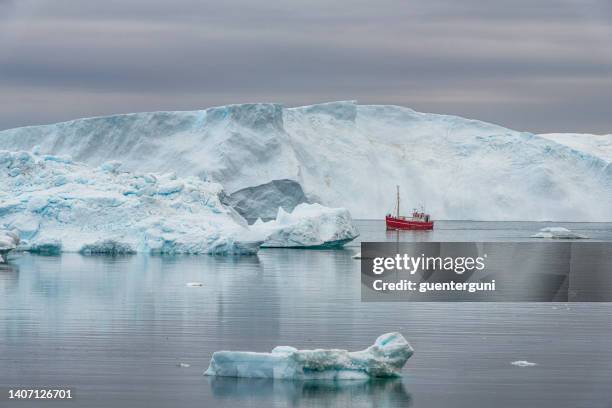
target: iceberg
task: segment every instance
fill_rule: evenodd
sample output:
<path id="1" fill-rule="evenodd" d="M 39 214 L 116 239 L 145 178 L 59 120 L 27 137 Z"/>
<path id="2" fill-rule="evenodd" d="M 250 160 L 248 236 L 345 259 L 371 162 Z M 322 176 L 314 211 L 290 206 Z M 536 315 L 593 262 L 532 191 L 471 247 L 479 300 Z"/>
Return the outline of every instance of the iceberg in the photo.
<path id="1" fill-rule="evenodd" d="M 399 332 L 384 334 L 377 338 L 373 345 L 362 351 L 351 352 L 339 349 L 328 349 L 300 350 L 287 346 L 280 346 L 273 349 L 271 353 L 220 351 L 214 353 L 205 375 L 227 377 L 267 378 L 301 380 L 361 380 L 373 377 L 399 377 L 403 367 L 414 351 L 406 339 Z"/>
<path id="2" fill-rule="evenodd" d="M 5 262 L 6 255 L 11 251 L 17 248 L 20 242 L 20 238 L 15 232 L 9 231 L 0 230 L 0 262 Z"/>
<path id="3" fill-rule="evenodd" d="M 251 254 L 257 252 L 261 243 L 249 229 L 245 220 L 229 207 L 222 204 L 219 198 L 223 188 L 218 184 L 191 177 L 179 178 L 174 174 L 134 173 L 123 170 L 120 162 L 105 163 L 98 167 L 91 167 L 64 156 L 41 155 L 23 151 L 17 152 L 0 151 L 0 225 L 20 233 L 23 239 L 20 248 L 28 251 L 53 254 L 63 251 L 91 254 L 130 254 L 138 252 L 172 254 Z"/>
<path id="4" fill-rule="evenodd" d="M 187 112 L 154 112 L 81 119 L 55 124 L 17 128 L 0 132 L 0 150 L 30 150 L 38 144 L 40 155 L 52 155 L 60 160 L 68 156 L 94 167 L 108 163 L 107 170 L 113 171 L 113 161 L 121 161 L 120 170 L 146 174 L 175 172 L 181 178 L 192 176 L 222 184 L 229 194 L 278 180 L 292 180 L 300 185 L 307 200 L 331 207 L 345 207 L 354 218 L 378 219 L 391 209 L 396 184 L 409 193 L 411 203 L 425 205 L 436 219 L 612 221 L 612 174 L 610 137 L 583 135 L 541 135 L 513 130 L 485 122 L 448 115 L 421 113 L 405 107 L 389 105 L 360 105 L 350 100 L 291 108 L 271 103 L 231 105 Z M 181 184 L 168 182 L 160 191 L 175 195 Z M 246 199 L 249 209 L 266 209 Z"/>
<path id="5" fill-rule="evenodd" d="M 261 247 L 306 248 L 321 249 L 341 247 L 357 237 L 359 233 L 352 220 L 350 213 L 345 208 L 330 208 L 317 204 L 309 204 L 303 203 L 295 207 L 290 214 L 279 207 L 276 219 L 264 223 L 259 218 L 252 226 L 252 230 L 261 236 L 264 242 Z"/>
<path id="6" fill-rule="evenodd" d="M 0 225 L 18 232 L 23 239 L 19 249 L 37 253 L 56 254 L 63 252 L 78 252 L 88 255 L 102 254 L 127 255 L 140 252 L 167 254 L 255 254 L 261 245 L 272 247 L 336 248 L 355 238 L 358 232 L 348 211 L 341 208 L 329 208 L 316 204 L 300 204 L 289 214 L 279 207 L 276 220 L 266 222 L 259 221 L 251 226 L 231 207 L 222 203 L 223 189 L 221 185 L 192 176 L 181 178 L 175 174 L 135 173 L 123 170 L 120 162 L 112 161 L 95 168 L 74 161 L 70 158 L 21 152 L 0 151 Z"/>
<path id="7" fill-rule="evenodd" d="M 524 360 L 520 360 L 512 362 L 510 364 L 518 367 L 530 367 L 537 366 L 537 363 L 531 362 Z"/>
<path id="8" fill-rule="evenodd" d="M 586 239 L 589 237 L 573 232 L 567 228 L 561 227 L 546 227 L 539 230 L 541 231 L 531 236 L 533 238 L 539 238 L 562 239 Z"/>

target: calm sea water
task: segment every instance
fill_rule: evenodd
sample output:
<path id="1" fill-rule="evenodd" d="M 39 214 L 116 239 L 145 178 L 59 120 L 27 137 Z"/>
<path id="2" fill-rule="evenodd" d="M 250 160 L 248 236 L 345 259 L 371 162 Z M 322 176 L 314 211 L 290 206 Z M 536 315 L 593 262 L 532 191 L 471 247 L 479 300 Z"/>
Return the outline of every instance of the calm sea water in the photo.
<path id="1" fill-rule="evenodd" d="M 452 407 L 612 407 L 612 304 L 460 303 L 361 303 L 359 262 L 351 258 L 358 249 L 358 241 L 343 251 L 320 251 L 268 249 L 252 257 L 221 257 L 199 256 L 163 257 L 138 256 L 122 257 L 66 255 L 55 257 L 15 254 L 8 265 L 0 265 L 0 406 L 103 407 Z M 403 379 L 371 382 L 305 383 L 286 381 L 210 378 L 202 375 L 213 352 L 220 349 L 268 351 L 277 345 L 291 345 L 300 348 L 366 348 L 380 333 L 401 331 L 417 351 L 405 367 Z M 521 223 L 440 222 L 435 232 L 386 233 L 381 222 L 359 221 L 363 240 L 474 240 L 525 240 L 545 224 Z M 44 388 L 72 388 L 73 401 L 8 401 L 8 388 Z M 612 240 L 612 224 L 561 224 L 598 240 Z M 509 364 L 517 359 L 537 362 L 536 367 L 522 368 Z M 203 287 L 186 287 L 187 282 L 203 282 Z"/>

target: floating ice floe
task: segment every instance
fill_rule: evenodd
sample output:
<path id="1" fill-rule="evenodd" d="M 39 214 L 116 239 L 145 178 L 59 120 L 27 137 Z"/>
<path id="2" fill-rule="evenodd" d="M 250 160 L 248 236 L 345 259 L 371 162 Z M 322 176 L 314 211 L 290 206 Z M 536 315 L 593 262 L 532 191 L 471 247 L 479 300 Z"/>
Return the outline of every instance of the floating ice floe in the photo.
<path id="1" fill-rule="evenodd" d="M 67 157 L 43 156 L 26 152 L 14 152 L 0 151 L 0 225 L 19 232 L 23 241 L 20 248 L 34 252 L 55 253 L 63 251 L 91 254 L 128 254 L 138 252 L 175 254 L 183 253 L 246 254 L 257 252 L 261 243 L 251 232 L 243 218 L 219 201 L 222 188 L 219 184 L 203 181 L 195 177 L 178 178 L 173 174 L 138 174 L 121 171 L 121 164 L 117 162 L 106 163 L 96 169 L 74 161 Z"/>
<path id="2" fill-rule="evenodd" d="M 519 367 L 530 367 L 537 366 L 537 363 L 531 362 L 524 360 L 518 360 L 520 361 L 515 361 L 511 363 L 513 365 Z"/>
<path id="3" fill-rule="evenodd" d="M 540 229 L 540 232 L 531 236 L 533 238 L 540 238 L 563 239 L 586 239 L 589 237 L 579 234 L 575 233 L 568 229 L 563 227 L 547 227 Z"/>
<path id="4" fill-rule="evenodd" d="M 0 230 L 0 262 L 4 262 L 7 254 L 11 251 L 17 248 L 18 244 L 19 246 L 20 238 L 15 232 L 9 231 Z"/>
<path id="5" fill-rule="evenodd" d="M 378 337 L 373 345 L 362 351 L 351 352 L 339 349 L 328 349 L 300 350 L 287 346 L 278 346 L 270 353 L 221 351 L 213 353 L 209 367 L 204 374 L 212 376 L 309 380 L 318 379 L 333 380 L 356 379 L 366 379 L 372 377 L 397 377 L 401 375 L 401 370 L 414 351 L 405 338 L 399 333 L 387 333 Z"/>
<path id="6" fill-rule="evenodd" d="M 330 208 L 317 204 L 301 203 L 290 214 L 279 207 L 276 219 L 268 222 L 258 220 L 251 226 L 254 232 L 261 235 L 264 241 L 261 247 L 279 247 L 320 248 L 338 248 L 357 237 L 359 233 L 352 220 L 350 213 L 345 208 Z"/>

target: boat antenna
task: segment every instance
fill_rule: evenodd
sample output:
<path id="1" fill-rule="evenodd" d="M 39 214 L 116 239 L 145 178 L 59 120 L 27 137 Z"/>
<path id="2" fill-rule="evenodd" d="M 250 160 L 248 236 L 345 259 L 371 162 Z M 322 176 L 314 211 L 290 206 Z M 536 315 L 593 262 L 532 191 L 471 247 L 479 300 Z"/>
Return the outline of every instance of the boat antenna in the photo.
<path id="1" fill-rule="evenodd" d="M 400 200 L 399 185 L 396 185 L 397 195 L 397 207 L 396 209 L 397 217 L 399 220 L 400 214 Z"/>

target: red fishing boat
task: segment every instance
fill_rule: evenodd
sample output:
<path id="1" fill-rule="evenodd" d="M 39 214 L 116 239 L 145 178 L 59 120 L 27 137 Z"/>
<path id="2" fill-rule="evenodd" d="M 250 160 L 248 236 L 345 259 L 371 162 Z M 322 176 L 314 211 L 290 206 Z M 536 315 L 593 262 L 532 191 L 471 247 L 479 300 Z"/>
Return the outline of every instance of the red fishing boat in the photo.
<path id="1" fill-rule="evenodd" d="M 385 218 L 386 222 L 386 230 L 433 230 L 434 225 L 434 221 L 430 219 L 430 215 L 421 210 L 422 211 L 413 210 L 412 217 L 400 216 L 400 199 L 399 186 L 397 186 L 396 211 L 396 215 L 387 214 Z"/>

